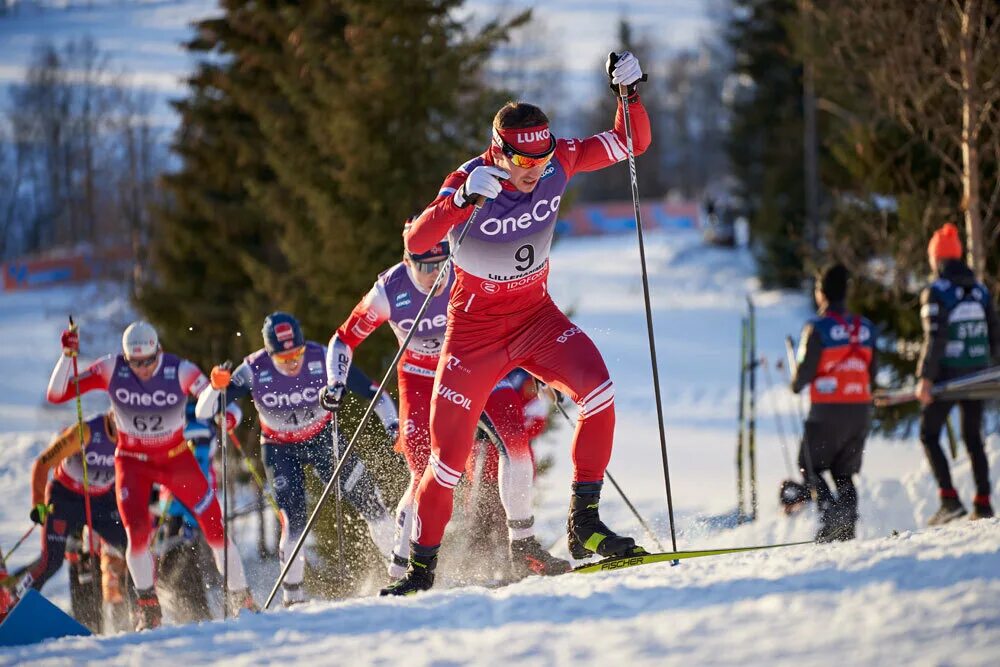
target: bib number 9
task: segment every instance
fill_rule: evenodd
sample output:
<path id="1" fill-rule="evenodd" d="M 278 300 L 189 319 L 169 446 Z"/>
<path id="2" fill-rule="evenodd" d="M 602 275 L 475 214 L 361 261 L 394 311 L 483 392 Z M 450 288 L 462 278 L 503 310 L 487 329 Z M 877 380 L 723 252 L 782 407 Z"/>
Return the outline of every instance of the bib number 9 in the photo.
<path id="1" fill-rule="evenodd" d="M 535 254 L 533 246 L 530 244 L 524 244 L 517 249 L 514 254 L 514 258 L 521 264 L 515 264 L 515 268 L 520 271 L 524 271 L 528 269 L 534 264 L 535 258 Z"/>

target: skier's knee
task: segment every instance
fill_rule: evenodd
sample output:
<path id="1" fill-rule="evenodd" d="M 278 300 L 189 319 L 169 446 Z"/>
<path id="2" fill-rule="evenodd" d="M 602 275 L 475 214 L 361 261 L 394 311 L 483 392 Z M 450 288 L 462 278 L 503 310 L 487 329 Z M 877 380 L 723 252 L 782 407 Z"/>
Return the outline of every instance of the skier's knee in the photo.
<path id="1" fill-rule="evenodd" d="M 446 489 L 453 490 L 460 480 L 463 472 L 455 467 L 449 465 L 445 463 L 439 458 L 437 454 L 432 453 L 430 457 L 429 463 L 433 476 L 435 482 Z"/>
<path id="2" fill-rule="evenodd" d="M 580 419 L 586 419 L 609 409 L 613 409 L 614 399 L 614 385 L 610 379 L 604 374 L 604 380 L 598 384 L 591 390 L 577 399 L 577 403 L 580 410 Z"/>

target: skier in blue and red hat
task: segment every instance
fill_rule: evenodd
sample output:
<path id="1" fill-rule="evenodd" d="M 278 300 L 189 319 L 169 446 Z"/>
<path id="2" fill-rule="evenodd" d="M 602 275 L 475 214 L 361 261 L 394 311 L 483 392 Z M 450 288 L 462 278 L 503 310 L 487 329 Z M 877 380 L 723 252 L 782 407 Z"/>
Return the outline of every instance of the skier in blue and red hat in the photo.
<path id="1" fill-rule="evenodd" d="M 216 365 L 211 372 L 211 386 L 199 398 L 195 412 L 198 419 L 209 420 L 217 412 L 219 391 L 225 387 L 230 404 L 248 395 L 252 396 L 260 421 L 262 450 L 277 504 L 283 516 L 279 549 L 282 565 L 286 562 L 286 551 L 299 539 L 307 522 L 307 511 L 304 467 L 311 464 L 325 484 L 346 445 L 343 439 L 335 444 L 330 412 L 319 408 L 319 391 L 328 384 L 326 368 L 326 346 L 306 340 L 297 318 L 288 313 L 279 311 L 266 316 L 262 330 L 264 348 L 251 354 L 233 372 Z M 394 527 L 377 484 L 359 456 L 352 451 L 338 479 L 344 496 L 367 522 L 372 540 L 385 558 L 389 558 Z M 306 600 L 302 586 L 306 555 L 301 550 L 283 582 L 283 603 L 289 606 Z M 390 438 L 394 439 L 399 424 L 392 400 L 384 396 L 378 399 L 376 409 Z M 356 369 L 349 381 L 351 389 L 367 398 L 374 398 L 371 382 Z"/>

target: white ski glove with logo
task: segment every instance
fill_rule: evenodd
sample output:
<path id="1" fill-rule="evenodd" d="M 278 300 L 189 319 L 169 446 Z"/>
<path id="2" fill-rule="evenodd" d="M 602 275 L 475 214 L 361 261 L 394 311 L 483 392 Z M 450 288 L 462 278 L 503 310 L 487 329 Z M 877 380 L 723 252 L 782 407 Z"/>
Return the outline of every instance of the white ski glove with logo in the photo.
<path id="1" fill-rule="evenodd" d="M 510 174 L 506 171 L 494 166 L 487 166 L 483 165 L 475 168 L 462 186 L 455 191 L 453 198 L 455 205 L 460 208 L 464 208 L 474 201 L 476 197 L 481 195 L 487 199 L 494 199 L 501 193 L 501 180 L 510 179 Z"/>
<path id="2" fill-rule="evenodd" d="M 638 60 L 631 52 L 625 51 L 619 54 L 612 51 L 609 55 L 605 67 L 610 79 L 610 85 L 615 94 L 619 92 L 618 85 L 628 85 L 628 96 L 634 95 L 636 88 L 635 84 L 639 81 L 645 80 Z"/>

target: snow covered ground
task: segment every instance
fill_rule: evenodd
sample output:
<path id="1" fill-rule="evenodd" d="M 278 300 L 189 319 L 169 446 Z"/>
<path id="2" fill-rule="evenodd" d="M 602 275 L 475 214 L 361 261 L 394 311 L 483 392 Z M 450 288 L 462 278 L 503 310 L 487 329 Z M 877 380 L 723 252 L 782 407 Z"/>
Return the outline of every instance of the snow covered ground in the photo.
<path id="1" fill-rule="evenodd" d="M 80 656 L 118 664 L 188 662 L 422 664 L 482 663 L 557 664 L 603 661 L 639 664 L 1000 664 L 1000 520 L 965 522 L 935 530 L 921 528 L 935 508 L 934 488 L 918 443 L 871 440 L 860 482 L 862 519 L 857 542 L 828 546 L 804 546 L 650 566 L 609 574 L 528 580 L 501 590 L 443 588 L 405 601 L 368 598 L 311 604 L 233 621 L 167 628 L 141 635 L 62 640 L 0 652 L 0 664 L 31 662 L 64 664 Z M 796 333 L 811 307 L 799 294 L 757 291 L 750 258 L 738 252 L 704 247 L 695 232 L 650 233 L 647 245 L 679 548 L 689 549 L 810 539 L 817 525 L 809 513 L 786 520 L 777 504 L 778 482 L 787 475 L 775 426 L 776 412 L 790 431 L 796 407 L 772 361 L 783 357 L 783 334 Z M 554 248 L 551 292 L 603 351 L 616 384 L 618 420 L 611 471 L 668 547 L 669 534 L 634 236 L 565 240 Z M 42 395 L 68 308 L 80 310 L 86 348 L 110 347 L 127 310 L 122 300 L 85 288 L 0 295 L 0 450 L 6 453 L 1 462 L 0 545 L 10 545 L 27 526 L 27 474 L 31 460 L 56 429 L 73 420 L 72 407 L 45 408 Z M 759 352 L 769 360 L 772 385 L 761 371 L 758 424 L 760 519 L 732 530 L 717 528 L 708 518 L 734 510 L 738 329 L 747 293 L 758 303 Z M 567 504 L 569 428 L 561 426 L 545 436 L 538 452 L 555 454 L 555 468 L 540 481 L 537 522 L 543 543 L 559 536 Z M 641 537 L 641 528 L 609 487 L 601 510 L 611 525 Z M 953 467 L 962 497 L 972 495 L 967 457 L 962 452 Z M 64 575 L 45 592 L 66 607 Z M 993 433 L 987 446 L 996 473 L 1000 438 Z M 33 556 L 27 545 L 14 557 L 14 565 Z M 98 321 L 116 321 L 101 334 Z"/>

